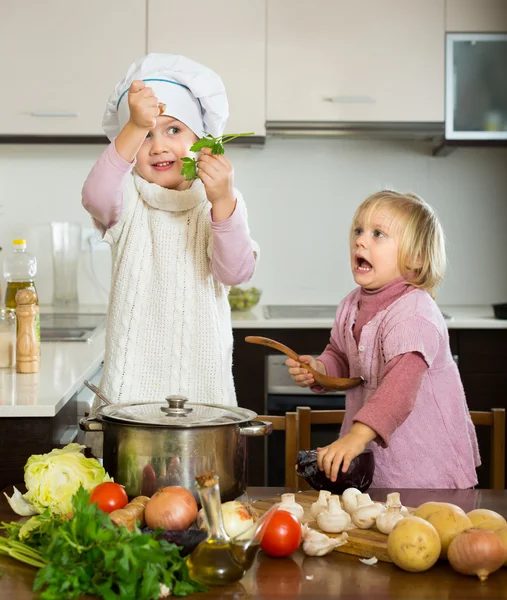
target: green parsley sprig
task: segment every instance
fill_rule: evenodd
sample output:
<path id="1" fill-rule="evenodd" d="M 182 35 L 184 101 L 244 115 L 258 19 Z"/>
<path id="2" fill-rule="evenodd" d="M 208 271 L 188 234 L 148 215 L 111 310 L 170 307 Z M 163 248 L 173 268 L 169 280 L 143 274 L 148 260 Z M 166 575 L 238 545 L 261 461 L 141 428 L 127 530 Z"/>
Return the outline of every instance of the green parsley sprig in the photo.
<path id="1" fill-rule="evenodd" d="M 155 534 L 142 534 L 138 528 L 131 534 L 125 527 L 119 528 L 112 523 L 108 515 L 99 510 L 96 504 L 89 505 L 89 494 L 81 487 L 73 498 L 75 513 L 71 519 L 42 514 L 36 518 L 42 521 L 24 543 L 17 540 L 22 526 L 16 524 L 2 524 L 9 538 L 0 538 L 0 553 L 9 555 L 28 564 L 39 567 L 34 584 L 34 591 L 41 590 L 40 600 L 72 600 L 83 594 L 95 595 L 108 600 L 159 600 L 162 585 L 169 589 L 172 595 L 181 596 L 206 589 L 190 579 L 185 559 L 181 557 L 177 546 L 162 539 L 157 541 Z"/>
<path id="2" fill-rule="evenodd" d="M 253 131 L 248 133 L 230 134 L 225 134 L 214 138 L 210 133 L 201 138 L 191 146 L 190 151 L 193 152 L 198 152 L 204 148 L 210 148 L 213 155 L 217 155 L 224 154 L 224 144 L 225 144 L 239 137 L 244 137 L 254 135 Z M 194 180 L 197 176 L 197 159 L 188 157 L 182 158 L 183 166 L 181 171 L 181 175 L 185 176 L 186 180 Z"/>

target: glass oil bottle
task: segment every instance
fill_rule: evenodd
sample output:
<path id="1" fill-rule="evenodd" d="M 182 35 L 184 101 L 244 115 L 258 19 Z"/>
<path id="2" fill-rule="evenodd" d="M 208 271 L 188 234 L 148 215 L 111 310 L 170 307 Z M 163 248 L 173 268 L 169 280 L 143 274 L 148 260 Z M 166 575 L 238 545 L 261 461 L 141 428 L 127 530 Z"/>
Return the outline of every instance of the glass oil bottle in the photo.
<path id="1" fill-rule="evenodd" d="M 261 540 L 267 524 L 278 507 L 277 504 L 271 509 L 249 529 L 236 538 L 229 538 L 223 524 L 218 476 L 213 471 L 196 477 L 198 492 L 208 528 L 208 538 L 199 544 L 190 555 L 187 560 L 190 577 L 201 584 L 208 586 L 227 585 L 241 580 L 252 565 L 260 545 Z"/>

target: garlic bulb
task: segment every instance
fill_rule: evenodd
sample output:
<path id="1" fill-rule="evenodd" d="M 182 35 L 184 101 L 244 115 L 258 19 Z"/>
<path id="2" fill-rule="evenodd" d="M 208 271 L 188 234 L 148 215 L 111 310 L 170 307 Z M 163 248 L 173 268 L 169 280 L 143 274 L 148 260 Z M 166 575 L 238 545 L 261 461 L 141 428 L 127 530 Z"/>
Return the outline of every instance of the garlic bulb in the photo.
<path id="1" fill-rule="evenodd" d="M 355 488 L 347 488 L 342 494 L 341 499 L 344 510 L 350 514 L 351 514 L 356 510 L 357 506 L 357 498 L 362 494 L 359 490 Z"/>
<path id="2" fill-rule="evenodd" d="M 347 533 L 342 533 L 338 536 L 334 538 L 330 538 L 325 534 L 312 529 L 305 524 L 302 528 L 303 543 L 302 548 L 305 554 L 309 556 L 323 556 L 329 553 L 335 548 L 343 545 L 347 543 Z"/>
<path id="3" fill-rule="evenodd" d="M 339 496 L 331 495 L 327 501 L 327 508 L 320 512 L 317 516 L 317 522 L 320 529 L 325 532 L 332 533 L 340 533 L 346 530 L 351 525 L 351 518 L 349 514 L 342 509 Z"/>
<path id="4" fill-rule="evenodd" d="M 317 501 L 312 504 L 310 510 L 312 516 L 315 520 L 317 516 L 322 510 L 327 509 L 327 499 L 331 496 L 331 492 L 324 490 L 320 490 L 319 495 Z"/>
<path id="5" fill-rule="evenodd" d="M 281 495 L 281 503 L 279 507 L 280 510 L 285 510 L 292 513 L 301 523 L 304 515 L 304 508 L 299 504 L 295 502 L 295 494 L 291 493 L 286 493 Z"/>
<path id="6" fill-rule="evenodd" d="M 373 502 L 368 494 L 362 494 L 358 497 L 356 510 L 352 514 L 352 521 L 357 528 L 366 529 L 372 527 L 379 515 L 386 510 L 382 504 Z"/>

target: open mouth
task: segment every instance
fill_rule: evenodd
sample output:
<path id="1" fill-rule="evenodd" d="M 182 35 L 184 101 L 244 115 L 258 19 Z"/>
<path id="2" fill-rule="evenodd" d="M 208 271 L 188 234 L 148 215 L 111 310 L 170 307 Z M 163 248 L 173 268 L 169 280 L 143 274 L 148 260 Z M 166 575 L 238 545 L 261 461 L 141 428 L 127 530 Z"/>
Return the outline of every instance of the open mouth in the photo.
<path id="1" fill-rule="evenodd" d="M 175 161 L 163 161 L 165 162 L 160 162 L 152 164 L 152 166 L 155 170 L 160 171 L 165 171 L 171 169 L 172 167 L 175 163 Z"/>
<path id="2" fill-rule="evenodd" d="M 363 257 L 357 256 L 356 259 L 356 269 L 358 272 L 365 273 L 370 272 L 373 268 L 371 264 L 365 259 Z"/>

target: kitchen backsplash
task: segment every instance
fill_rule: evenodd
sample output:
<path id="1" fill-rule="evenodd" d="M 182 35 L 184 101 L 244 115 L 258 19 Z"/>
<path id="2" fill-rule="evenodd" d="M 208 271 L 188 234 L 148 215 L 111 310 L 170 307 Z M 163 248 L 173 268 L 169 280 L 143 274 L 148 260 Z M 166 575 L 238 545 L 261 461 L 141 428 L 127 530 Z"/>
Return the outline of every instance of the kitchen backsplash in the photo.
<path id="1" fill-rule="evenodd" d="M 419 193 L 434 207 L 441 219 L 446 234 L 449 266 L 446 279 L 439 292 L 438 301 L 443 304 L 485 304 L 507 300 L 507 234 L 507 149 L 459 148 L 446 157 L 432 157 L 428 144 L 415 142 L 320 139 L 268 138 L 264 148 L 228 148 L 227 154 L 235 168 L 236 184 L 247 202 L 251 232 L 261 248 L 260 261 L 252 283 L 263 290 L 262 303 L 337 303 L 353 286 L 348 257 L 348 230 L 355 207 L 371 192 L 386 187 Z M 0 246 L 6 248 L 14 237 L 27 237 L 29 247 L 39 258 L 38 288 L 42 303 L 51 302 L 52 276 L 50 221 L 76 221 L 88 228 L 91 223 L 80 203 L 82 185 L 93 163 L 103 150 L 103 146 L 23 145 L 0 145 Z M 79 293 L 81 303 L 101 303 L 107 299 L 92 277 L 89 252 L 81 255 Z M 108 249 L 94 253 L 95 270 L 101 285 L 108 289 L 111 265 L 110 254 Z"/>

